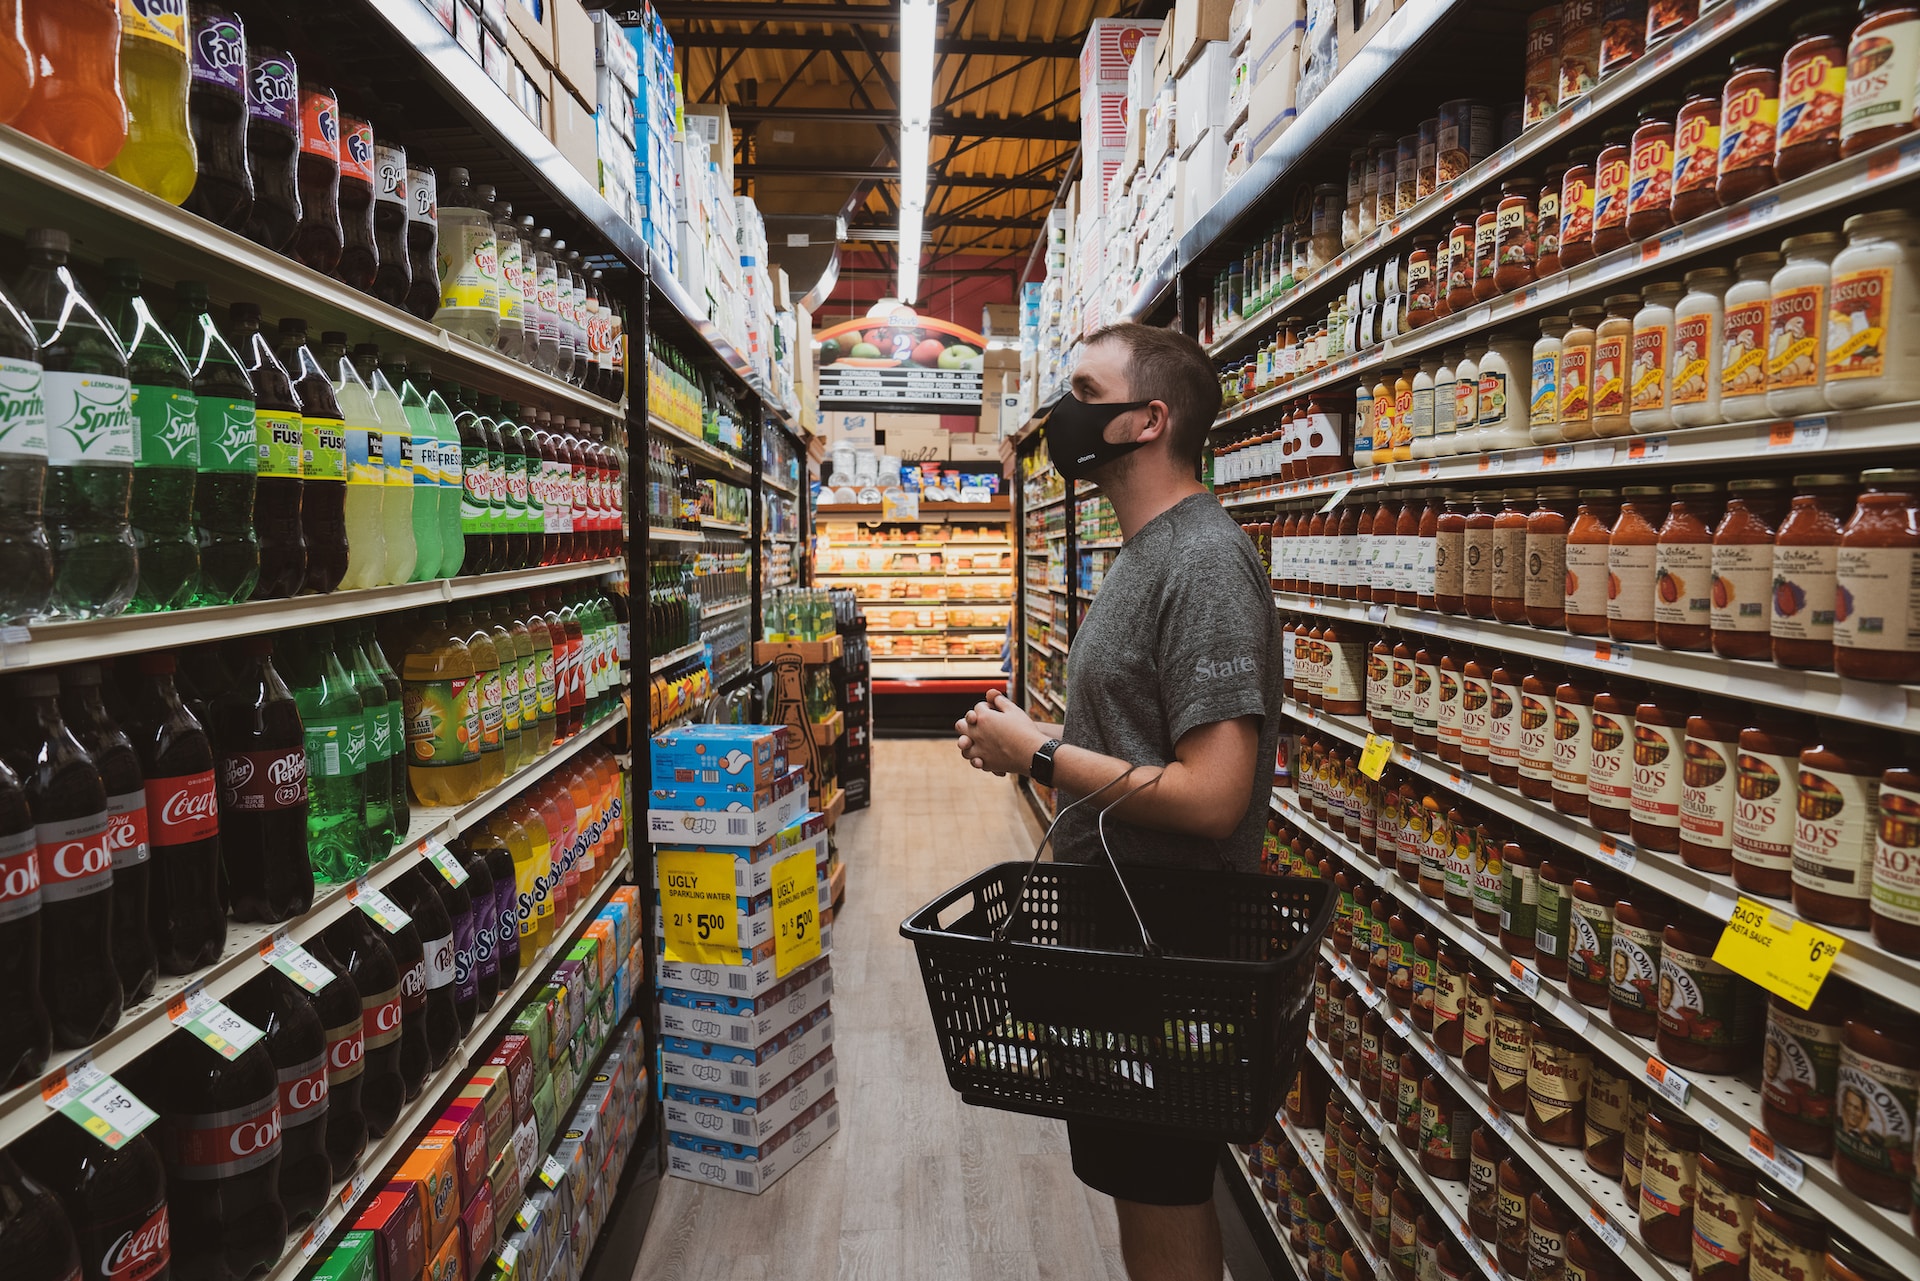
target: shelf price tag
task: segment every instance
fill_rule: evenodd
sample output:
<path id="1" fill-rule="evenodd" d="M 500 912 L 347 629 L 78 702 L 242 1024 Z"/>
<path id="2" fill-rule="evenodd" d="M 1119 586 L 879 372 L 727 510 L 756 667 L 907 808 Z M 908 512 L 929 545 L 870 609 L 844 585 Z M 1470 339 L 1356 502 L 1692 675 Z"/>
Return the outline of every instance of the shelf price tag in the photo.
<path id="1" fill-rule="evenodd" d="M 1660 1093 L 1677 1106 L 1684 1107 L 1690 1094 L 1691 1084 L 1687 1079 L 1655 1056 L 1649 1056 L 1645 1068 L 1645 1079 Z"/>
<path id="2" fill-rule="evenodd" d="M 51 1074 L 41 1085 L 42 1098 L 46 1105 L 70 1119 L 109 1148 L 117 1150 L 157 1120 L 157 1113 L 83 1055 Z"/>
<path id="3" fill-rule="evenodd" d="M 1503 1139 L 1511 1139 L 1514 1133 L 1514 1129 L 1512 1123 L 1505 1113 L 1496 1106 L 1490 1103 L 1486 1106 L 1485 1113 L 1488 1120 Z"/>
<path id="4" fill-rule="evenodd" d="M 1508 963 L 1509 976 L 1529 999 L 1538 993 L 1540 981 L 1538 973 L 1517 959 L 1510 959 Z"/>
<path id="5" fill-rule="evenodd" d="M 389 933 L 397 933 L 411 922 L 411 917 L 364 876 L 355 881 L 347 892 L 349 900 Z"/>
<path id="6" fill-rule="evenodd" d="M 1664 434 L 1637 438 L 1628 447 L 1625 460 L 1629 462 L 1652 462 L 1664 459 L 1668 452 L 1668 439 Z"/>
<path id="7" fill-rule="evenodd" d="M 1319 510 L 1322 513 L 1330 511 L 1341 503 L 1353 487 L 1354 482 L 1350 481 L 1342 484 L 1334 490 Z"/>
<path id="8" fill-rule="evenodd" d="M 1391 739 L 1368 734 L 1359 765 L 1360 772 L 1368 778 L 1376 781 L 1380 779 L 1386 764 L 1393 752 L 1394 744 Z"/>
<path id="9" fill-rule="evenodd" d="M 539 1173 L 539 1180 L 550 1189 L 557 1188 L 558 1184 L 566 1177 L 567 1171 L 565 1166 L 554 1156 L 550 1154 L 545 1157 Z"/>
<path id="10" fill-rule="evenodd" d="M 1477 472 L 1484 474 L 1500 473 L 1503 467 L 1503 455 L 1495 454 L 1482 454 L 1477 461 L 1476 468 Z"/>
<path id="11" fill-rule="evenodd" d="M 1767 428 L 1764 446 L 1768 451 L 1795 451 L 1817 449 L 1823 446 L 1826 440 L 1828 425 L 1824 415 L 1774 423 Z"/>
<path id="12" fill-rule="evenodd" d="M 1589 1205 L 1586 1216 L 1589 1227 L 1617 1254 L 1625 1251 L 1626 1239 L 1620 1228 L 1609 1221 L 1605 1213 L 1596 1206 Z"/>
<path id="13" fill-rule="evenodd" d="M 772 873 L 776 978 L 781 978 L 820 955 L 821 941 L 818 917 L 819 907 L 818 881 L 812 851 L 804 849 L 775 864 Z"/>
<path id="14" fill-rule="evenodd" d="M 1804 1180 L 1804 1165 L 1794 1153 L 1776 1146 L 1771 1138 L 1757 1127 L 1749 1129 L 1747 1155 L 1750 1161 L 1783 1186 L 1791 1190 L 1797 1189 Z"/>
<path id="15" fill-rule="evenodd" d="M 1369 622 L 1377 624 L 1385 622 L 1387 614 L 1386 606 L 1378 604 L 1368 606 L 1366 617 Z"/>
<path id="16" fill-rule="evenodd" d="M 1593 857 L 1622 872 L 1630 872 L 1634 865 L 1636 856 L 1634 848 L 1610 834 L 1602 834 L 1595 848 L 1592 852 Z"/>
<path id="17" fill-rule="evenodd" d="M 260 958 L 309 993 L 317 993 L 334 980 L 336 974 L 315 956 L 289 937 L 284 928 L 262 942 L 259 951 Z"/>
<path id="18" fill-rule="evenodd" d="M 441 841 L 426 842 L 423 849 L 424 857 L 452 887 L 458 888 L 468 880 L 468 873 L 457 857 Z"/>
<path id="19" fill-rule="evenodd" d="M 667 958 L 693 964 L 722 964 L 732 957 L 737 964 L 739 946 L 733 857 L 727 854 L 662 850 L 657 857 Z"/>
<path id="20" fill-rule="evenodd" d="M 167 1007 L 168 1018 L 175 1027 L 183 1028 L 228 1060 L 235 1059 L 264 1036 L 263 1032 L 196 985 L 185 992 L 178 993 L 169 999 Z"/>
<path id="21" fill-rule="evenodd" d="M 1741 895 L 1713 953 L 1715 962 L 1805 1009 L 1812 1004 L 1844 942 L 1840 936 Z"/>

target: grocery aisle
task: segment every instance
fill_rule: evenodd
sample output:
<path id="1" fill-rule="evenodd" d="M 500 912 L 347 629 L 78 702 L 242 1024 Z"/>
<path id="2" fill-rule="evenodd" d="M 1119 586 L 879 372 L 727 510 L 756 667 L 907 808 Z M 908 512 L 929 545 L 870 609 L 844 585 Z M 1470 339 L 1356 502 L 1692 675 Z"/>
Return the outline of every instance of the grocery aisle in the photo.
<path id="1" fill-rule="evenodd" d="M 635 1281 L 853 1281 L 864 1278 L 962 1281 L 1123 1280 L 1111 1205 L 1073 1178 L 1061 1123 L 964 1106 L 944 1080 L 911 947 L 897 932 L 903 917 L 982 864 L 1028 856 L 1036 838 L 1031 817 L 1008 782 L 965 769 L 946 740 L 887 740 L 874 746 L 874 805 L 844 817 L 837 829 L 849 887 L 832 936 L 841 1132 L 759 1198 L 679 1179 L 664 1179 Z"/>

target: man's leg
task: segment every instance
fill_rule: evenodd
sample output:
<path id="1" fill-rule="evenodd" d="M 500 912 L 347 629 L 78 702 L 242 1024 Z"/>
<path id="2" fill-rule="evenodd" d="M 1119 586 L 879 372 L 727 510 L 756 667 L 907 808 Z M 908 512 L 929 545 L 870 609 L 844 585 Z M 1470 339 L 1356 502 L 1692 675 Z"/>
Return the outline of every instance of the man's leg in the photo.
<path id="1" fill-rule="evenodd" d="M 1213 1203 L 1184 1206 L 1162 1206 L 1115 1199 L 1120 1241 L 1130 1281 L 1221 1281 L 1224 1266 L 1221 1230 Z"/>

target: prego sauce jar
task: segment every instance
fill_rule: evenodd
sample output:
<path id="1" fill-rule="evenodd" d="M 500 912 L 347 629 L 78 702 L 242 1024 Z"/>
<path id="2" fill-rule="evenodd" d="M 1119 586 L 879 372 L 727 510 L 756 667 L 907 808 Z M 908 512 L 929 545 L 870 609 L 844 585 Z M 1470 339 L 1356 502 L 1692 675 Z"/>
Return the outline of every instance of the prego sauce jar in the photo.
<path id="1" fill-rule="evenodd" d="M 1773 661 L 1782 666 L 1830 671 L 1833 660 L 1833 628 L 1838 551 L 1843 523 L 1852 507 L 1849 477 L 1837 474 L 1804 474 L 1791 478 L 1795 496 L 1774 540 L 1771 627 Z"/>
<path id="2" fill-rule="evenodd" d="M 1726 510 L 1714 534 L 1711 563 L 1710 639 L 1713 650 L 1722 657 L 1765 661 L 1772 659 L 1770 634 L 1775 526 L 1781 514 L 1785 495 L 1783 482 L 1769 478 L 1732 480 Z"/>
<path id="3" fill-rule="evenodd" d="M 1871 997 L 1845 1022 L 1837 1079 L 1834 1169 L 1844 1187 L 1866 1200 L 1901 1212 L 1910 1208 L 1916 1097 L 1920 1092 L 1920 1021 L 1913 1013 Z"/>
<path id="4" fill-rule="evenodd" d="M 1870 922 L 1871 879 L 1879 813 L 1878 788 L 1886 757 L 1884 746 L 1856 727 L 1828 726 L 1818 744 L 1807 747 L 1799 757 L 1797 811 L 1792 858 L 1792 900 L 1795 908 L 1809 920 L 1842 927 L 1865 928 Z"/>
<path id="5" fill-rule="evenodd" d="M 1833 1109 L 1845 1021 L 1856 1004 L 1850 990 L 1839 984 L 1824 985 L 1811 1006 L 1806 1010 L 1778 995 L 1769 996 L 1761 1072 L 1761 1124 L 1775 1141 L 1806 1156 L 1827 1157 L 1833 1150 Z"/>
<path id="6" fill-rule="evenodd" d="M 1842 677 L 1897 683 L 1920 681 L 1920 506 L 1914 498 L 1920 470 L 1880 468 L 1861 473 L 1862 490 L 1852 515 L 1842 531 L 1836 558 L 1836 612 L 1833 631 L 1834 671 Z"/>
<path id="7" fill-rule="evenodd" d="M 1467 1207 L 1467 1221 L 1470 1233 L 1478 1240 L 1491 1243 L 1497 1238 L 1498 1192 L 1498 1172 L 1500 1163 L 1507 1157 L 1506 1150 L 1490 1126 L 1480 1125 L 1474 1130 L 1470 1140 Z"/>
<path id="8" fill-rule="evenodd" d="M 1543 1191 L 1535 1191 L 1528 1200 L 1528 1249 L 1527 1272 L 1528 1281 L 1562 1281 L 1566 1274 L 1567 1234 L 1573 1223 L 1573 1216 L 1556 1200 L 1551 1198 Z"/>

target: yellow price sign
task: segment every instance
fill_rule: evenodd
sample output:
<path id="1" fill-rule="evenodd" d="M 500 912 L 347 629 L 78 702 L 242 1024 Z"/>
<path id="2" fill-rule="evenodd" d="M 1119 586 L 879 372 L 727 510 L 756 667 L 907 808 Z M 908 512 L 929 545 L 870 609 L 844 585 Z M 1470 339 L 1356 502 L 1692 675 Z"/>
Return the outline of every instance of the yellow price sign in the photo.
<path id="1" fill-rule="evenodd" d="M 1377 781 L 1383 772 L 1385 765 L 1392 755 L 1394 744 L 1392 740 L 1369 734 L 1361 757 L 1359 766 L 1361 773 L 1370 779 Z"/>
<path id="2" fill-rule="evenodd" d="M 1715 949 L 1712 959 L 1730 970 L 1803 1008 L 1810 1007 L 1845 940 L 1839 936 L 1741 895 Z"/>
<path id="3" fill-rule="evenodd" d="M 667 959 L 696 964 L 739 963 L 738 905 L 736 896 L 734 858 L 729 854 L 668 850 L 658 852 L 658 870 Z"/>
<path id="4" fill-rule="evenodd" d="M 821 955 L 819 893 L 813 849 L 807 847 L 776 863 L 772 873 L 772 884 L 775 937 L 775 974 L 778 979 Z"/>

